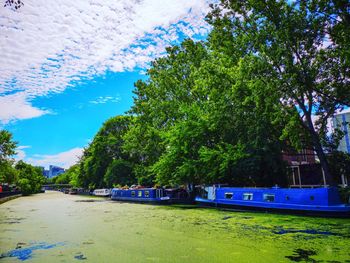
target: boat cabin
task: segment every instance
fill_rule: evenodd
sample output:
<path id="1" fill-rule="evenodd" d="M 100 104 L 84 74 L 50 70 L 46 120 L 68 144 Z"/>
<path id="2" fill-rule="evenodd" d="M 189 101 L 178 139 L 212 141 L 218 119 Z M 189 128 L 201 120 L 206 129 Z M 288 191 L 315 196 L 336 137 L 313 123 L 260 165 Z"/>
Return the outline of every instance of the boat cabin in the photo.
<path id="1" fill-rule="evenodd" d="M 96 189 L 93 191 L 93 195 L 98 196 L 110 196 L 111 192 L 110 189 Z"/>
<path id="2" fill-rule="evenodd" d="M 111 192 L 111 199 L 113 200 L 126 201 L 147 202 L 161 202 L 169 200 L 169 198 L 166 194 L 164 190 L 165 189 L 147 188 L 139 188 L 125 189 L 113 188 Z"/>

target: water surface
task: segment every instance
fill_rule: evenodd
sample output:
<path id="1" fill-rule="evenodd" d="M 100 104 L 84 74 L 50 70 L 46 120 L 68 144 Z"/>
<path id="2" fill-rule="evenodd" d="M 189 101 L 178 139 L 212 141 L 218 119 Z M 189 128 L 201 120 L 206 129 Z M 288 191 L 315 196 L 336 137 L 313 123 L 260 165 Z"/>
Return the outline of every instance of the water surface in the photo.
<path id="1" fill-rule="evenodd" d="M 19 198 L 0 205 L 0 262 L 120 262 L 124 263 L 147 262 L 253 262 L 350 262 L 350 220 L 305 217 L 264 213 L 232 212 L 198 208 L 187 206 L 157 206 L 116 202 L 101 198 L 67 195 L 57 192 L 48 193 Z"/>

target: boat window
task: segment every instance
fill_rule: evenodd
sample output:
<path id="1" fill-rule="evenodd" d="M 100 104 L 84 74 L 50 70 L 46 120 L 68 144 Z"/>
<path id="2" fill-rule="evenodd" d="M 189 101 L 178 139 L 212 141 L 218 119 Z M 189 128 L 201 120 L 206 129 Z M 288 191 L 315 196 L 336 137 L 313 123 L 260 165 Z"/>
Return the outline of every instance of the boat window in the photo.
<path id="1" fill-rule="evenodd" d="M 244 200 L 248 201 L 253 200 L 253 193 L 244 193 L 243 196 L 243 200 Z"/>
<path id="2" fill-rule="evenodd" d="M 225 193 L 225 199 L 233 199 L 233 193 Z"/>
<path id="3" fill-rule="evenodd" d="M 290 199 L 289 196 L 286 196 L 286 200 L 288 201 Z"/>
<path id="4" fill-rule="evenodd" d="M 132 191 L 131 193 L 131 197 L 135 197 L 135 191 Z"/>
<path id="5" fill-rule="evenodd" d="M 273 194 L 264 194 L 263 196 L 263 200 L 267 202 L 274 202 L 275 200 L 275 195 Z"/>
<path id="6" fill-rule="evenodd" d="M 310 200 L 313 201 L 314 200 L 314 196 L 310 196 Z"/>
<path id="7" fill-rule="evenodd" d="M 138 191 L 138 197 L 142 197 L 142 191 Z"/>
<path id="8" fill-rule="evenodd" d="M 149 198 L 149 191 L 145 191 L 145 197 L 148 198 Z"/>

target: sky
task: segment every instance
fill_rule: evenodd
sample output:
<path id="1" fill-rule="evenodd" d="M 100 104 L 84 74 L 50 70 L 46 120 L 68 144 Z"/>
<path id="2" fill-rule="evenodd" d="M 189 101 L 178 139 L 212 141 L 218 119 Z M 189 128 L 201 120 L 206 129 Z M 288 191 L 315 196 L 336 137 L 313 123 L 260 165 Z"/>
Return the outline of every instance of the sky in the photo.
<path id="1" fill-rule="evenodd" d="M 38 0 L 23 0 L 24 5 L 19 9 L 0 6 L 0 129 L 9 130 L 18 144 L 16 159 L 47 168 L 50 164 L 68 168 L 77 161 L 83 149 L 92 139 L 105 120 L 113 116 L 123 114 L 130 108 L 133 102 L 132 98 L 133 84 L 139 79 L 147 79 L 145 73 L 152 60 L 163 55 L 167 46 L 180 43 L 185 37 L 200 40 L 206 37 L 210 29 L 204 18 L 209 10 L 208 0 L 114 0 L 108 1 L 86 0 L 58 0 L 54 1 Z"/>

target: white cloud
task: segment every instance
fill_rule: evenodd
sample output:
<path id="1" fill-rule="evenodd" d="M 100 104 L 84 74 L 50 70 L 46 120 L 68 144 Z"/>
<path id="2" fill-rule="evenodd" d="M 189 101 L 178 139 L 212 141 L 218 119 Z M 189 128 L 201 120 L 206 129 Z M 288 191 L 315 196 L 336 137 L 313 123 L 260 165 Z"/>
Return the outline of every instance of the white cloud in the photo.
<path id="1" fill-rule="evenodd" d="M 120 97 L 104 96 L 100 96 L 98 97 L 94 100 L 89 101 L 89 103 L 94 104 L 104 104 L 108 102 L 116 103 L 120 101 Z"/>
<path id="2" fill-rule="evenodd" d="M 73 148 L 73 149 L 53 155 L 39 155 L 37 154 L 30 158 L 26 158 L 25 161 L 33 165 L 38 166 L 42 166 L 48 169 L 49 165 L 54 165 L 65 168 L 68 168 L 78 162 L 79 158 L 82 154 L 83 152 L 83 148 Z"/>
<path id="3" fill-rule="evenodd" d="M 11 120 L 37 117 L 48 112 L 31 106 L 30 100 L 36 97 L 64 91 L 68 87 L 85 79 L 90 79 L 107 71 L 120 72 L 136 68 L 145 68 L 150 61 L 164 53 L 165 47 L 178 41 L 181 35 L 192 38 L 198 35 L 205 35 L 208 31 L 209 27 L 203 19 L 208 10 L 207 0 L 126 0 L 117 1 L 113 0 L 100 2 L 95 0 L 78 0 L 74 1 L 64 0 L 50 1 L 39 0 L 27 1 L 18 11 L 14 11 L 9 8 L 1 8 L 0 23 L 1 35 L 0 40 L 0 94 L 5 102 L 11 104 L 13 97 L 19 89 L 23 100 L 15 101 L 15 105 L 25 106 L 25 114 L 18 110 L 11 114 L 0 115 L 0 121 L 7 122 Z M 14 95 L 5 96 L 8 92 Z"/>
<path id="4" fill-rule="evenodd" d="M 25 159 L 26 155 L 25 151 L 24 150 L 24 149 L 29 148 L 31 148 L 31 146 L 20 146 L 16 148 L 16 152 L 17 154 L 15 155 L 15 159 L 16 161 L 23 160 Z"/>
<path id="5" fill-rule="evenodd" d="M 32 106 L 28 100 L 26 92 L 19 92 L 14 94 L 5 96 L 0 96 L 0 120 L 2 124 L 6 124 L 13 120 L 34 118 L 49 113 L 49 110 L 40 109 Z"/>

